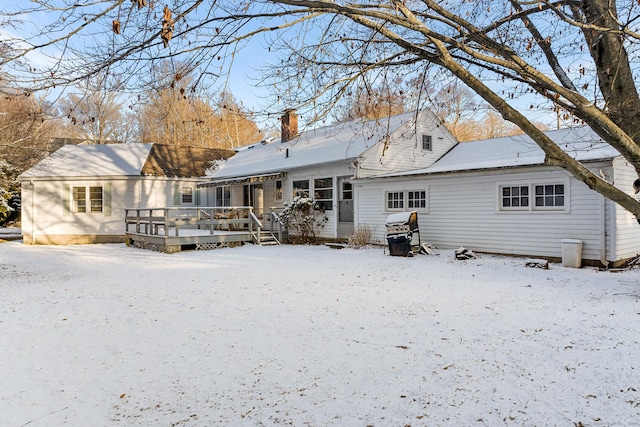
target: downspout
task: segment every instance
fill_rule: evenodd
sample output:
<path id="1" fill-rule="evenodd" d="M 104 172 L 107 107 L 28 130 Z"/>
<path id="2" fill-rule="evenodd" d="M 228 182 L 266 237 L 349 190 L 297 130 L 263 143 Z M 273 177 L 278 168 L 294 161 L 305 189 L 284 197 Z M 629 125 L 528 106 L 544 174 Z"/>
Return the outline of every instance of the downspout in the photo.
<path id="1" fill-rule="evenodd" d="M 609 263 L 608 264 L 606 253 L 606 200 L 604 196 L 600 196 L 601 201 L 600 206 L 600 253 L 600 261 L 605 268 L 607 268 Z"/>
<path id="2" fill-rule="evenodd" d="M 143 208 L 142 203 L 143 195 L 142 197 L 143 189 L 143 179 L 142 175 L 140 175 L 138 181 L 138 208 Z"/>
<path id="3" fill-rule="evenodd" d="M 35 245 L 35 190 L 35 186 L 33 180 L 30 180 L 29 182 L 31 186 L 31 205 L 32 203 L 31 210 L 31 245 Z"/>
<path id="4" fill-rule="evenodd" d="M 607 259 L 606 246 L 606 236 L 607 232 L 606 215 L 606 200 L 604 196 L 600 195 L 600 257 L 600 261 L 603 266 L 607 269 L 609 263 Z M 601 168 L 600 170 L 600 175 L 604 181 L 608 181 L 607 176 Z"/>

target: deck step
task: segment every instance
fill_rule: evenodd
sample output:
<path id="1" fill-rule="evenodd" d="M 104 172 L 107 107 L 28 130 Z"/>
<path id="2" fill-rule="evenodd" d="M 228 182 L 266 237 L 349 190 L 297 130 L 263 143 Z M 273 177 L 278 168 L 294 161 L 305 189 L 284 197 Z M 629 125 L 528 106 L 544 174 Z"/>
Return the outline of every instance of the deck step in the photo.
<path id="1" fill-rule="evenodd" d="M 271 232 L 267 231 L 262 231 L 261 233 L 260 240 L 260 244 L 261 246 L 265 246 L 280 245 L 281 244 L 277 238 Z"/>

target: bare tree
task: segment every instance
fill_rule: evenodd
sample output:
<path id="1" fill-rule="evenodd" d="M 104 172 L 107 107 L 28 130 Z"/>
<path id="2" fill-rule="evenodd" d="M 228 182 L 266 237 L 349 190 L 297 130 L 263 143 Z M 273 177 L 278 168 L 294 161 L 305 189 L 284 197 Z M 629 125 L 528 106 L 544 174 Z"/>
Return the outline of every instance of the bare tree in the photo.
<path id="1" fill-rule="evenodd" d="M 220 95 L 217 101 L 216 115 L 219 119 L 214 124 L 216 135 L 218 141 L 217 145 L 222 148 L 231 148 L 254 143 L 262 139 L 262 135 L 256 123 L 250 119 L 249 114 L 243 108 L 230 91 L 225 90 Z"/>
<path id="2" fill-rule="evenodd" d="M 30 95 L 21 93 L 6 86 L 0 85 L 0 91 L 4 94 L 0 99 L 0 224 L 15 217 L 19 218 L 18 211 L 20 204 L 20 187 L 17 176 L 59 147 L 53 137 L 57 136 L 61 127 L 60 123 L 47 113 L 53 108 L 43 100 Z"/>
<path id="3" fill-rule="evenodd" d="M 585 123 L 621 153 L 640 174 L 640 100 L 635 80 L 638 75 L 637 48 L 640 37 L 639 2 L 608 0 L 529 1 L 517 0 L 432 0 L 353 3 L 339 0 L 287 0 L 251 1 L 175 0 L 161 12 L 142 0 L 132 3 L 122 0 L 101 0 L 80 4 L 73 0 L 37 0 L 4 13 L 6 17 L 29 17 L 29 13 L 45 13 L 50 21 L 35 37 L 7 39 L 15 47 L 5 61 L 20 84 L 41 88 L 63 84 L 71 84 L 106 67 L 118 67 L 132 86 L 154 61 L 177 58 L 202 71 L 202 79 L 224 77 L 225 68 L 246 39 L 262 33 L 272 34 L 265 56 L 273 56 L 272 67 L 261 67 L 271 75 L 263 81 L 274 89 L 274 108 L 310 106 L 316 109 L 315 117 L 323 117 L 360 78 L 383 69 L 405 79 L 426 72 L 431 76 L 443 71 L 453 75 L 529 136 L 545 151 L 547 164 L 563 167 L 592 189 L 613 200 L 640 218 L 640 203 L 629 194 L 598 177 L 559 148 L 526 116 L 520 95 L 526 95 L 533 108 L 558 109 Z M 60 58 L 43 67 L 20 67 L 20 62 L 36 50 Z"/>
<path id="4" fill-rule="evenodd" d="M 158 142 L 163 144 L 197 146 L 213 148 L 229 148 L 252 143 L 259 141 L 261 136 L 256 124 L 247 117 L 230 92 L 222 92 L 215 103 L 210 100 L 211 96 L 204 91 L 196 88 L 188 70 L 181 65 L 179 72 L 171 63 L 164 63 L 155 69 L 155 76 L 150 84 L 152 88 L 146 94 L 139 110 L 138 118 L 142 141 Z M 174 77 L 179 73 L 179 78 Z"/>
<path id="5" fill-rule="evenodd" d="M 68 124 L 77 130 L 80 136 L 99 144 L 110 142 L 131 142 L 134 135 L 132 113 L 124 105 L 120 98 L 118 79 L 111 77 L 106 72 L 81 83 L 79 91 L 67 94 L 59 103 L 60 114 L 67 119 Z"/>
<path id="6" fill-rule="evenodd" d="M 365 80 L 364 83 L 357 85 L 352 93 L 347 94 L 341 101 L 341 105 L 338 106 L 333 114 L 337 121 L 342 122 L 349 121 L 359 118 L 370 120 L 380 119 L 384 117 L 400 114 L 406 112 L 406 101 L 403 88 L 401 82 L 397 81 L 388 82 L 385 78 L 382 84 L 375 86 L 371 83 Z"/>

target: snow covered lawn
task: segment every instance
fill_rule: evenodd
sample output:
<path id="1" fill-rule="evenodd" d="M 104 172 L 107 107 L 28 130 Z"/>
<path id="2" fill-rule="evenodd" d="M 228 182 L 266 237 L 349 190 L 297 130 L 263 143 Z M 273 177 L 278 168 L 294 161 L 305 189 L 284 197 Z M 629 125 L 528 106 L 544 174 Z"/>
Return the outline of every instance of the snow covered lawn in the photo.
<path id="1" fill-rule="evenodd" d="M 572 269 L 553 263 L 549 270 L 524 267 L 524 259 L 487 256 L 467 261 L 454 261 L 453 251 L 439 250 L 438 255 L 403 258 L 384 255 L 382 248 L 359 250 L 304 246 L 259 247 L 250 245 L 239 248 L 165 254 L 114 245 L 60 246 L 27 246 L 17 242 L 0 243 L 0 426 L 239 426 L 271 425 L 318 426 L 497 426 L 595 426 L 640 425 L 640 270 L 611 273 L 590 268 Z"/>

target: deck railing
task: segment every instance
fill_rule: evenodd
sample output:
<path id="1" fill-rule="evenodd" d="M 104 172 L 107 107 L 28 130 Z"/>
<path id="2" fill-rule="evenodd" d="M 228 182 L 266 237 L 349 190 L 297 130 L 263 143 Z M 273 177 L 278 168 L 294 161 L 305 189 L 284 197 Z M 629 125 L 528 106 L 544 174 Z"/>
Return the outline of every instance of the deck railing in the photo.
<path id="1" fill-rule="evenodd" d="M 252 220 L 253 208 L 245 206 L 235 207 L 175 207 L 153 208 L 125 208 L 125 231 L 151 235 L 180 236 L 180 230 L 191 229 L 207 230 L 213 235 L 215 230 L 238 231 L 251 230 L 254 225 Z M 136 227 L 132 231 L 131 227 Z"/>
<path id="2" fill-rule="evenodd" d="M 263 223 L 259 219 L 253 212 L 249 212 L 249 231 L 252 236 L 254 243 L 259 244 L 261 243 L 261 232 L 263 227 Z"/>
<path id="3" fill-rule="evenodd" d="M 271 208 L 269 216 L 271 225 L 271 232 L 277 232 L 277 237 L 278 241 L 283 242 L 283 235 L 286 227 L 280 216 L 276 211 L 275 208 Z"/>

